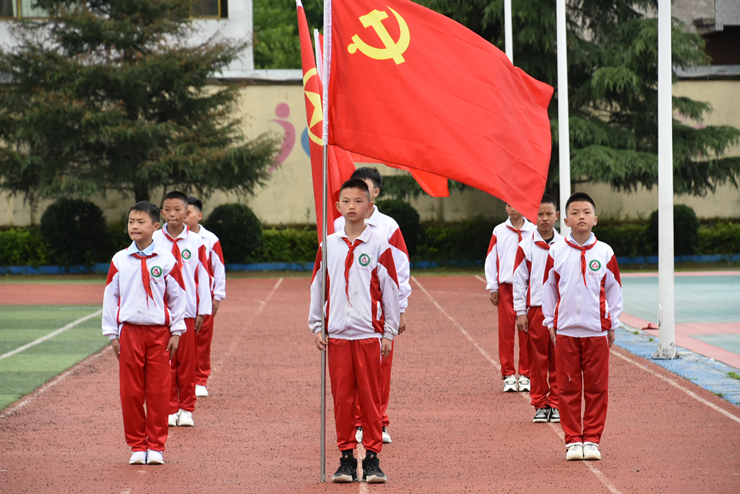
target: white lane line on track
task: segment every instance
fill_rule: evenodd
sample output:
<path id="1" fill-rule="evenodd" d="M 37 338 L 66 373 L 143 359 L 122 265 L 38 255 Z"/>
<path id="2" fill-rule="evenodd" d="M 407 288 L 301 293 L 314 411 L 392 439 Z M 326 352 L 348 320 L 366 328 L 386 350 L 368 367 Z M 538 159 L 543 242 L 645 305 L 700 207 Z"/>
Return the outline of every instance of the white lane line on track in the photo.
<path id="1" fill-rule="evenodd" d="M 431 301 L 467 338 L 484 357 L 499 370 L 501 369 L 500 364 L 497 362 L 478 344 L 460 324 L 441 307 L 431 295 L 413 275 L 412 279 Z M 609 491 L 612 494 L 622 494 L 609 480 L 605 475 L 590 462 L 585 461 L 583 462 Z M 561 440 L 565 440 L 562 430 L 558 429 L 554 424 L 550 424 L 551 428 L 558 436 Z M 524 399 L 528 401 L 528 395 L 520 394 Z M 478 275 L 474 277 L 481 279 Z"/>
<path id="2" fill-rule="evenodd" d="M 619 353 L 612 349 L 610 353 L 628 362 L 633 364 L 642 370 L 647 372 L 675 387 L 701 403 L 724 415 L 734 421 L 740 423 L 740 417 L 737 416 L 710 402 L 700 397 L 689 389 L 670 379 L 654 371 L 645 367 L 639 363 L 626 356 Z M 474 277 L 480 280 L 486 282 L 483 278 L 476 276 Z"/>
<path id="3" fill-rule="evenodd" d="M 98 359 L 113 348 L 108 344 L 104 349 L 82 361 L 39 388 L 20 403 L 6 410 L 0 414 L 0 420 L 14 413 L 28 404 L 42 394 L 62 381 L 71 374 L 77 371 L 82 366 L 93 361 Z"/>
<path id="4" fill-rule="evenodd" d="M 10 357 L 32 347 L 50 339 L 81 323 L 86 321 L 98 315 L 102 314 L 102 308 L 93 313 L 78 319 L 50 333 L 16 349 L 0 356 L 0 360 Z"/>

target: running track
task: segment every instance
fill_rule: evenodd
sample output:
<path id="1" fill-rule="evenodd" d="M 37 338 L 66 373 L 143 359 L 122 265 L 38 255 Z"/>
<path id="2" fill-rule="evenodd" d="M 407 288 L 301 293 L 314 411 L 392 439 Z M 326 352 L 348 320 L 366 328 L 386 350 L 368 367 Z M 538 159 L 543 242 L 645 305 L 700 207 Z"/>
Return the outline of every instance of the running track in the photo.
<path id="1" fill-rule="evenodd" d="M 198 401 L 194 429 L 172 429 L 163 467 L 129 466 L 121 422 L 116 359 L 107 348 L 0 415 L 0 492 L 107 492 L 116 493 L 171 492 L 340 492 L 431 493 L 476 492 L 534 493 L 609 492 L 731 493 L 740 491 L 740 409 L 690 383 L 620 349 L 613 350 L 611 362 L 611 401 L 600 462 L 565 462 L 559 426 L 531 423 L 533 411 L 524 395 L 500 393 L 494 311 L 479 279 L 468 277 L 417 277 L 408 313 L 409 330 L 397 340 L 391 410 L 393 445 L 387 445 L 379 457 L 390 482 L 384 486 L 319 484 L 319 406 L 320 358 L 307 328 L 308 279 L 229 279 L 228 294 L 217 317 L 213 356 L 215 367 L 209 386 L 212 396 Z M 338 460 L 331 412 L 327 419 L 327 474 L 334 473 Z M 33 290 L 45 290 L 39 299 L 52 304 L 53 292 L 70 293 L 76 285 L 33 285 Z M 77 303 L 99 303 L 101 284 L 92 289 L 82 287 Z M 10 293 L 20 291 L 19 285 L 0 285 L 0 300 L 12 304 Z M 667 378 L 695 395 L 689 394 L 657 376 Z M 708 406 L 707 402 L 729 413 L 729 417 Z"/>

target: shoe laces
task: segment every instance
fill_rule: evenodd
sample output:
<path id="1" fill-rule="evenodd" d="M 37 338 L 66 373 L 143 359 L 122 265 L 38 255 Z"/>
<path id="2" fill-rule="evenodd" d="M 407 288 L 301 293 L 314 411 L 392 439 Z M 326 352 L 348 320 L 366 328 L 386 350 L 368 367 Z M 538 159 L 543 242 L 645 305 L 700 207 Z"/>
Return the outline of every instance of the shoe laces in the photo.
<path id="1" fill-rule="evenodd" d="M 346 472 L 352 472 L 353 469 L 356 468 L 356 460 L 351 456 L 342 456 L 340 459 L 340 464 L 339 471 Z"/>

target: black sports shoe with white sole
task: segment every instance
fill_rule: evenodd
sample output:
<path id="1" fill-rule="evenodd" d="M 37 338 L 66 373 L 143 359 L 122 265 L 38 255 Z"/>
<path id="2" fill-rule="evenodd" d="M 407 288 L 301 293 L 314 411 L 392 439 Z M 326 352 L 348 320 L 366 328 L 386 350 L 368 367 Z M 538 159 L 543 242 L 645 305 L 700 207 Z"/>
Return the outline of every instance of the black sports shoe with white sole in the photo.
<path id="1" fill-rule="evenodd" d="M 533 419 L 533 423 L 547 423 L 549 419 L 550 412 L 550 408 L 537 408 Z"/>
<path id="2" fill-rule="evenodd" d="M 362 460 L 363 474 L 363 481 L 370 483 L 387 483 L 387 477 L 380 468 L 377 454 L 371 451 L 367 451 L 366 458 Z"/>
<path id="3" fill-rule="evenodd" d="M 556 408 L 552 408 L 552 407 L 548 410 L 550 410 L 549 418 L 549 422 L 554 423 L 559 423 L 560 421 L 560 417 L 559 410 Z"/>
<path id="4" fill-rule="evenodd" d="M 357 468 L 357 460 L 353 457 L 351 449 L 343 454 L 340 460 L 340 465 L 338 469 L 332 477 L 332 482 L 337 483 L 349 483 L 358 481 Z"/>

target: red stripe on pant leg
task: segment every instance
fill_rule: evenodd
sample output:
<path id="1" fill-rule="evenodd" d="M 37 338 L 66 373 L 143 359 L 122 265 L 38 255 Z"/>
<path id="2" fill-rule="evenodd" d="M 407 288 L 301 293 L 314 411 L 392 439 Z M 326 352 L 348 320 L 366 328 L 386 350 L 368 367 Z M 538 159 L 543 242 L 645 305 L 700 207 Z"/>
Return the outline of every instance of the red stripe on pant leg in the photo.
<path id="1" fill-rule="evenodd" d="M 356 448 L 357 444 L 355 437 L 355 422 L 354 418 L 357 387 L 354 372 L 351 344 L 349 340 L 330 338 L 328 346 L 327 355 L 332 396 L 334 404 L 334 413 L 338 447 L 340 451 Z"/>
<path id="2" fill-rule="evenodd" d="M 557 335 L 557 343 L 555 348 L 556 358 L 556 367 L 558 386 L 561 424 L 565 437 L 565 445 L 583 441 L 581 422 L 582 381 L 581 372 L 581 341 L 587 338 L 575 338 L 561 335 Z"/>
<path id="3" fill-rule="evenodd" d="M 583 418 L 583 441 L 599 444 L 604 428 L 607 414 L 608 400 L 609 347 L 607 337 L 599 336 L 600 337 L 584 338 L 583 347 L 583 372 L 585 408 Z"/>
<path id="4" fill-rule="evenodd" d="M 392 366 L 394 351 L 395 340 L 393 340 L 390 354 L 383 360 L 382 365 L 381 403 L 381 418 L 383 427 L 387 427 L 389 424 L 389 419 L 387 413 L 390 395 L 391 377 Z"/>
<path id="5" fill-rule="evenodd" d="M 549 348 L 551 345 L 549 331 L 542 325 L 543 317 L 541 307 L 531 307 L 528 312 L 528 351 L 530 368 L 529 371 L 529 377 L 531 380 L 531 387 L 530 396 L 532 406 L 537 409 L 547 407 L 549 390 L 548 373 Z"/>
<path id="6" fill-rule="evenodd" d="M 206 315 L 200 331 L 196 336 L 196 357 L 195 384 L 205 386 L 211 371 L 211 363 L 210 358 L 214 324 L 214 319 L 212 315 Z"/>
<path id="7" fill-rule="evenodd" d="M 179 399 L 179 408 L 190 412 L 194 412 L 196 400 L 195 393 L 195 368 L 196 364 L 195 349 L 195 338 L 194 319 L 185 319 L 188 328 L 186 332 L 181 336 L 177 352 L 178 354 L 177 382 Z"/>
<path id="8" fill-rule="evenodd" d="M 146 435 L 146 419 L 144 409 L 145 396 L 144 371 L 145 360 L 146 330 L 141 326 L 137 326 L 124 323 L 120 335 L 119 375 L 120 383 L 120 394 L 126 443 L 135 451 L 143 451 L 147 450 Z"/>
<path id="9" fill-rule="evenodd" d="M 360 402 L 363 430 L 363 445 L 367 450 L 380 453 L 382 448 L 381 401 L 381 386 L 383 375 L 381 351 L 381 341 L 378 337 L 369 339 L 355 340 L 351 342 L 352 353 L 355 378 L 357 385 L 357 395 Z"/>
<path id="10" fill-rule="evenodd" d="M 502 376 L 516 375 L 515 362 L 514 364 L 515 327 L 516 315 L 513 308 L 513 293 L 511 284 L 506 283 L 499 285 L 498 324 L 499 359 L 500 359 Z"/>
<path id="11" fill-rule="evenodd" d="M 170 376 L 169 353 L 166 348 L 170 337 L 169 326 L 148 326 L 147 330 L 149 334 L 146 352 L 146 365 L 145 369 L 146 381 L 146 423 L 147 449 L 158 451 L 164 451 L 168 433 L 168 417 L 170 390 Z"/>
<path id="12" fill-rule="evenodd" d="M 519 342 L 519 357 L 518 368 L 520 376 L 530 377 L 530 367 L 529 350 L 528 345 L 529 333 L 521 332 L 515 329 Z M 515 325 L 515 318 L 514 323 Z"/>

